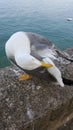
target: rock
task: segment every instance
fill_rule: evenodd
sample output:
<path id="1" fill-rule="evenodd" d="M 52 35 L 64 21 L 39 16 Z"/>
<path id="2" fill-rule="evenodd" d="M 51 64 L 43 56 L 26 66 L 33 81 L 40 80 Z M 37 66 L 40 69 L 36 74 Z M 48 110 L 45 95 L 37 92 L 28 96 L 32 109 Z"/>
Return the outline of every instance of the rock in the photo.
<path id="1" fill-rule="evenodd" d="M 26 81 L 19 81 L 18 78 L 21 73 L 23 73 L 22 71 L 15 67 L 8 67 L 1 69 L 0 70 L 0 130 L 55 130 L 64 124 L 69 121 L 73 118 L 73 83 L 69 83 L 71 82 L 69 81 L 73 81 L 73 65 L 72 63 L 65 65 L 64 64 L 60 66 L 58 63 L 58 66 L 61 70 L 64 80 L 68 80 L 66 81 L 70 82 L 68 83 L 65 81 L 66 83 L 65 87 L 63 88 L 56 84 L 52 83 L 52 81 L 55 81 L 53 77 L 51 77 L 46 73 L 44 78 L 42 74 L 42 72 L 38 79 L 38 77 L 32 77 L 30 80 Z M 71 55 L 73 53 L 72 51 Z"/>
<path id="2" fill-rule="evenodd" d="M 73 119 L 71 120 L 63 125 L 63 126 L 56 130 L 73 130 Z"/>
<path id="3" fill-rule="evenodd" d="M 56 60 L 56 63 L 55 63 L 60 70 L 62 74 L 62 76 L 65 81 L 65 83 L 67 79 L 67 84 L 69 84 L 70 83 L 71 85 L 71 81 L 73 85 L 73 62 L 70 62 L 64 59 L 61 59 L 64 61 L 60 63 L 59 61 L 58 64 Z M 65 51 L 64 52 L 68 53 L 71 59 L 72 58 L 73 60 L 73 47 L 72 49 L 68 49 Z"/>

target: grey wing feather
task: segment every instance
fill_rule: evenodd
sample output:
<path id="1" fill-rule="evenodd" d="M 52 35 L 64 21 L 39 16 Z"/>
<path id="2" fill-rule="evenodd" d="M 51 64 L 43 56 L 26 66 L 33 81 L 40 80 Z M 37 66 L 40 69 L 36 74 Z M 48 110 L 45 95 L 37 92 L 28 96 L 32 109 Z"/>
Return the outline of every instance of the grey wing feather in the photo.
<path id="1" fill-rule="evenodd" d="M 56 61 L 54 60 L 60 61 L 61 59 L 65 59 L 69 61 L 73 62 L 73 58 L 72 60 L 68 54 L 66 54 L 58 49 L 56 47 L 53 43 L 46 38 L 38 34 L 29 32 L 27 33 L 26 33 L 30 40 L 31 48 L 31 55 L 32 55 L 38 59 L 40 60 L 46 57 L 49 57 L 51 60 Z"/>
<path id="2" fill-rule="evenodd" d="M 56 48 L 54 44 L 46 38 L 42 36 L 35 33 L 32 33 L 31 32 L 27 33 L 27 34 L 30 40 L 31 48 L 31 55 L 35 56 L 36 58 L 41 59 L 46 57 L 50 57 L 51 59 L 55 59 L 57 55 L 57 52 L 56 54 L 55 48 Z"/>

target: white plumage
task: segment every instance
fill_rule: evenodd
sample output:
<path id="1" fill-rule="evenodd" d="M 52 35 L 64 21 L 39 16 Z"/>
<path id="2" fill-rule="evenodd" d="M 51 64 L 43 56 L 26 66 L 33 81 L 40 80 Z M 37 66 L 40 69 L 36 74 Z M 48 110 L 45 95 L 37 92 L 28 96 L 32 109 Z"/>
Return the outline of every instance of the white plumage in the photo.
<path id="1" fill-rule="evenodd" d="M 5 47 L 6 53 L 7 56 L 9 60 L 14 63 L 18 66 L 24 70 L 28 70 L 28 71 L 36 69 L 42 66 L 41 63 L 42 62 L 46 63 L 47 64 L 51 64 L 54 66 L 50 68 L 47 68 L 46 66 L 47 71 L 54 76 L 60 85 L 60 86 L 64 87 L 64 82 L 63 84 L 61 73 L 59 69 L 55 66 L 54 62 L 53 62 L 56 57 L 58 56 L 56 50 L 55 52 L 55 48 L 54 44 L 53 44 L 48 40 L 42 36 L 34 33 L 28 32 L 18 32 L 14 34 L 13 34 L 6 43 Z"/>

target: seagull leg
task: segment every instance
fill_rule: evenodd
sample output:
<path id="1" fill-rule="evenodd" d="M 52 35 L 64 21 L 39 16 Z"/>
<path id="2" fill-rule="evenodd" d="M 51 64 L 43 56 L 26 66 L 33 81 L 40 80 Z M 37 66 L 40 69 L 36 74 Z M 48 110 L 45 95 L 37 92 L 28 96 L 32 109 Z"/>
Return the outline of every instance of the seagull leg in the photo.
<path id="1" fill-rule="evenodd" d="M 46 68 L 50 68 L 54 66 L 52 64 L 48 64 L 44 62 L 41 62 L 41 66 Z"/>
<path id="2" fill-rule="evenodd" d="M 32 77 L 28 74 L 23 74 L 19 76 L 19 81 L 25 81 L 30 79 Z"/>

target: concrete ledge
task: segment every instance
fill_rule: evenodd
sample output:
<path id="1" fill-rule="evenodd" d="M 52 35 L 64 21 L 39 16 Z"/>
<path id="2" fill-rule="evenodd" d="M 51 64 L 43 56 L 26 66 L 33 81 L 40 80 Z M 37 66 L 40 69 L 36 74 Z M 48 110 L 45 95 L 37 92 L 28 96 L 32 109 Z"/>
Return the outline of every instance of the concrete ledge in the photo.
<path id="1" fill-rule="evenodd" d="M 32 79 L 27 81 L 24 81 L 22 82 L 18 80 L 18 76 L 23 72 L 19 70 L 15 67 L 7 67 L 0 70 L 0 130 L 58 130 L 56 129 L 73 118 L 73 84 L 71 83 L 67 85 L 67 82 L 66 84 L 64 88 L 63 88 L 56 84 L 52 83 L 53 78 L 50 79 L 50 76 L 48 76 L 48 81 L 37 77 L 32 77 Z M 69 63 L 71 64 L 64 66 L 60 66 L 60 68 L 62 72 L 64 78 L 72 81 L 73 77 L 73 63 Z"/>

